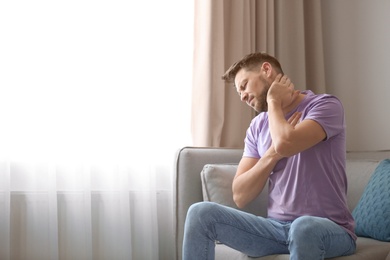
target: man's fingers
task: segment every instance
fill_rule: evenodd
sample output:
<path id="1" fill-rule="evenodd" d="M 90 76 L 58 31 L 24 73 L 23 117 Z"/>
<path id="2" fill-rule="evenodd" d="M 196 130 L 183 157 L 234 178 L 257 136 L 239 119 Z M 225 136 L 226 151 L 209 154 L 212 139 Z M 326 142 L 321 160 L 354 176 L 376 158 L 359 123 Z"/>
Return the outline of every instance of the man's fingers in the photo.
<path id="1" fill-rule="evenodd" d="M 278 74 L 275 79 L 275 82 L 281 82 L 281 80 L 283 76 L 282 74 Z"/>
<path id="2" fill-rule="evenodd" d="M 293 88 L 292 99 L 293 99 L 297 97 L 301 92 L 298 90 L 294 90 Z"/>
<path id="3" fill-rule="evenodd" d="M 282 83 L 283 82 L 288 85 L 289 85 L 290 81 L 291 82 L 289 78 L 285 75 L 284 75 L 282 79 Z"/>
<path id="4" fill-rule="evenodd" d="M 294 126 L 298 123 L 301 117 L 302 113 L 300 112 L 296 112 L 287 120 L 288 122 L 289 123 Z"/>

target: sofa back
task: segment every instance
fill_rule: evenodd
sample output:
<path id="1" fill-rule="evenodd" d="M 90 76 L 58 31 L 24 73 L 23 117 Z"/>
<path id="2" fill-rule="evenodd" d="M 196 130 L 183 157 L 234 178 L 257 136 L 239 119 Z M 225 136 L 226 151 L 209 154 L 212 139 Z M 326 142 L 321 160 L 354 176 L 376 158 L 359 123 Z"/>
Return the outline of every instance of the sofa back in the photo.
<path id="1" fill-rule="evenodd" d="M 370 159 L 347 159 L 346 164 L 346 171 L 348 182 L 348 189 L 347 196 L 348 206 L 351 213 L 356 206 L 372 174 L 377 166 L 378 166 L 379 162 L 378 160 Z"/>

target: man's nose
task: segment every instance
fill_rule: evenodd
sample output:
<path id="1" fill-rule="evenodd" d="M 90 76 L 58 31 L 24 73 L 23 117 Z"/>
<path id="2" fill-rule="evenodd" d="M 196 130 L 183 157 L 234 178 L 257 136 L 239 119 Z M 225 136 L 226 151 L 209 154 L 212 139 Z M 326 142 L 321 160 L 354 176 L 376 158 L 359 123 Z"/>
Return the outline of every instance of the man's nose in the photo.
<path id="1" fill-rule="evenodd" d="M 248 94 L 243 91 L 242 93 L 241 91 L 241 95 L 240 98 L 241 96 L 241 101 L 246 102 L 247 98 L 248 98 Z"/>

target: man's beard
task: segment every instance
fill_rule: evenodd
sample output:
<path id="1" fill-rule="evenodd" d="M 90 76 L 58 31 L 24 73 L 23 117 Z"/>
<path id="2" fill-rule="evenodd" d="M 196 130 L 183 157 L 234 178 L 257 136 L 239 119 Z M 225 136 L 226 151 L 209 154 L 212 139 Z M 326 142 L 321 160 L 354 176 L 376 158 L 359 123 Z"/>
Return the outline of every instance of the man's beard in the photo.
<path id="1" fill-rule="evenodd" d="M 257 102 L 254 108 L 255 111 L 259 113 L 268 111 L 267 96 L 268 91 L 270 87 L 270 84 L 263 78 L 260 79 L 262 80 L 264 85 L 264 89 L 260 94 L 260 95 L 256 97 Z"/>

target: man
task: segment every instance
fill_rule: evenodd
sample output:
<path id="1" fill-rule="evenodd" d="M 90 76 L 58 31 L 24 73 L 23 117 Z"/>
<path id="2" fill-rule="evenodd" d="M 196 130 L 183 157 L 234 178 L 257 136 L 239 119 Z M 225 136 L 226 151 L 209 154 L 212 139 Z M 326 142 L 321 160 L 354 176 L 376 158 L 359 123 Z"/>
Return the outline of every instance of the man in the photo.
<path id="1" fill-rule="evenodd" d="M 277 254 L 290 254 L 291 260 L 313 260 L 353 254 L 356 248 L 354 229 L 354 221 L 346 203 L 347 181 L 345 170 L 345 124 L 342 103 L 335 97 L 327 94 L 317 95 L 310 91 L 297 91 L 288 77 L 284 75 L 280 64 L 277 59 L 265 53 L 252 53 L 232 65 L 222 77 L 226 81 L 233 82 L 241 100 L 260 113 L 252 121 L 247 131 L 243 156 L 238 166 L 232 187 L 234 200 L 238 207 L 242 208 L 258 196 L 268 180 L 269 191 L 268 218 L 256 216 L 211 202 L 203 202 L 192 205 L 187 213 L 183 246 L 183 259 L 214 259 L 215 240 L 253 257 Z"/>

